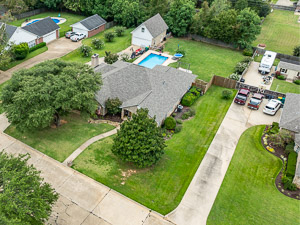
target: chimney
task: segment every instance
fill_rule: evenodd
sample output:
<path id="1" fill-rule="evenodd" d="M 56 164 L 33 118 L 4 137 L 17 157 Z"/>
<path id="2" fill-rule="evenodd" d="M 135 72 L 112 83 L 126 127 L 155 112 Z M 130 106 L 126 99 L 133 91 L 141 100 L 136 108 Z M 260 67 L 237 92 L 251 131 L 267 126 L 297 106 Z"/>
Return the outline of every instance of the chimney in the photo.
<path id="1" fill-rule="evenodd" d="M 99 54 L 96 54 L 96 53 L 92 55 L 91 60 L 91 66 L 94 68 L 98 66 L 99 64 Z"/>

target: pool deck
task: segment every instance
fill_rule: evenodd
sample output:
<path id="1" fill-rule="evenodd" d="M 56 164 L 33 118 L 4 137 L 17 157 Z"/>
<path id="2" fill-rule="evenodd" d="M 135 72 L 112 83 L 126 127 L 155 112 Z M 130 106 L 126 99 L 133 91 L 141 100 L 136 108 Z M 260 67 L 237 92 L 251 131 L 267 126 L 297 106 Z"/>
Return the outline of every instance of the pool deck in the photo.
<path id="1" fill-rule="evenodd" d="M 57 19 L 61 22 L 57 23 L 58 25 L 66 22 L 66 19 L 65 18 L 57 17 L 51 17 L 51 19 Z M 26 22 L 23 22 L 21 26 L 22 27 L 26 26 L 27 24 L 32 22 L 33 21 L 37 20 L 41 20 L 45 18 L 36 18 L 31 20 L 30 20 Z"/>
<path id="2" fill-rule="evenodd" d="M 147 57 L 151 54 L 161 55 L 162 56 L 167 57 L 169 58 L 160 65 L 167 66 L 172 63 L 177 62 L 177 60 L 173 60 L 172 57 L 174 57 L 166 53 L 160 53 L 156 51 L 150 50 L 149 50 L 146 52 L 134 61 L 133 64 L 138 64 Z"/>

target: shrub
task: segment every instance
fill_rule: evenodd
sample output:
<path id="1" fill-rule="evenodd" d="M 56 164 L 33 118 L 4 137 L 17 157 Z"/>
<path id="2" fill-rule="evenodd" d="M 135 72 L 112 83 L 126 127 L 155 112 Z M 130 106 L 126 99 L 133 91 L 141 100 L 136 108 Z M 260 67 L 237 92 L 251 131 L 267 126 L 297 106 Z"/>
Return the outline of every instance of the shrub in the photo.
<path id="1" fill-rule="evenodd" d="M 130 58 L 129 57 L 126 53 L 124 53 L 120 56 L 122 61 L 126 62 L 130 62 Z"/>
<path id="2" fill-rule="evenodd" d="M 105 50 L 106 57 L 105 55 L 104 62 L 108 64 L 112 64 L 118 60 L 118 55 L 110 52 L 106 52 Z"/>
<path id="3" fill-rule="evenodd" d="M 293 54 L 294 56 L 298 56 L 299 58 L 300 54 L 300 44 L 299 46 L 295 46 L 294 51 L 293 49 Z"/>
<path id="4" fill-rule="evenodd" d="M 13 48 L 12 52 L 13 52 L 15 58 L 19 60 L 26 58 L 27 54 L 28 56 L 29 50 L 28 43 L 21 43 L 18 45 L 14 45 Z"/>
<path id="5" fill-rule="evenodd" d="M 253 51 L 252 48 L 247 48 L 243 50 L 243 55 L 248 56 L 252 56 L 253 55 Z"/>
<path id="6" fill-rule="evenodd" d="M 175 127 L 174 133 L 179 133 L 182 129 L 182 125 L 179 125 Z"/>
<path id="7" fill-rule="evenodd" d="M 298 85 L 300 85 L 300 80 L 294 80 L 294 83 Z"/>
<path id="8" fill-rule="evenodd" d="M 269 134 L 277 134 L 279 131 L 279 123 L 275 122 L 273 122 L 272 125 L 271 129 L 269 130 Z"/>
<path id="9" fill-rule="evenodd" d="M 280 71 L 276 71 L 275 74 L 275 76 L 276 78 L 281 75 Z"/>
<path id="10" fill-rule="evenodd" d="M 223 90 L 222 93 L 222 98 L 225 99 L 230 99 L 232 95 L 232 91 L 228 90 Z"/>
<path id="11" fill-rule="evenodd" d="M 284 176 L 283 176 L 281 180 L 284 186 L 284 188 L 292 191 L 298 190 L 297 189 L 296 185 L 292 183 L 292 179 L 288 177 Z"/>
<path id="12" fill-rule="evenodd" d="M 294 151 L 294 148 L 295 144 L 296 143 L 292 142 L 290 143 L 287 145 L 286 145 L 285 149 L 285 153 L 288 154 L 289 154 Z"/>
<path id="13" fill-rule="evenodd" d="M 240 62 L 245 63 L 247 63 L 248 65 L 248 63 L 253 61 L 254 60 L 250 57 L 246 57 Z"/>
<path id="14" fill-rule="evenodd" d="M 40 43 L 30 48 L 29 47 L 29 52 L 32 52 L 45 46 L 47 45 L 45 44 L 47 43 L 44 42 Z"/>
<path id="15" fill-rule="evenodd" d="M 280 75 L 276 77 L 278 78 L 277 79 L 281 80 L 285 80 L 285 76 L 284 75 Z"/>
<path id="16" fill-rule="evenodd" d="M 186 54 L 186 53 L 184 49 L 182 48 L 178 48 L 177 50 L 176 48 L 176 53 L 182 54 L 184 57 Z"/>
<path id="17" fill-rule="evenodd" d="M 187 92 L 183 97 L 181 103 L 183 106 L 191 106 L 195 101 L 197 97 L 193 94 L 189 92 Z"/>
<path id="18" fill-rule="evenodd" d="M 115 32 L 118 37 L 119 37 L 123 36 L 126 29 L 126 28 L 121 26 L 117 26 L 116 28 L 115 26 Z"/>
<path id="19" fill-rule="evenodd" d="M 167 117 L 164 122 L 164 124 L 166 128 L 166 129 L 171 130 L 175 129 L 176 125 L 176 120 L 172 117 Z"/>
<path id="20" fill-rule="evenodd" d="M 291 142 L 292 140 L 292 138 L 290 132 L 287 130 L 283 130 L 285 129 L 281 130 L 278 133 L 272 134 L 269 135 L 268 140 L 272 142 L 274 146 L 275 146 L 279 147 L 284 148 L 286 144 Z"/>
<path id="21" fill-rule="evenodd" d="M 242 74 L 245 69 L 247 68 L 248 64 L 246 63 L 239 62 L 235 67 L 235 72 L 241 74 Z"/>
<path id="22" fill-rule="evenodd" d="M 200 97 L 201 93 L 201 89 L 194 86 L 188 91 L 193 94 L 197 97 Z"/>
<path id="23" fill-rule="evenodd" d="M 185 120 L 189 118 L 190 116 L 189 112 L 187 112 L 183 113 L 183 115 L 181 117 L 182 120 Z"/>
<path id="24" fill-rule="evenodd" d="M 115 33 L 111 31 L 108 31 L 104 33 L 105 38 L 108 42 L 112 42 L 113 41 L 115 37 Z"/>
<path id="25" fill-rule="evenodd" d="M 298 154 L 294 151 L 292 151 L 288 156 L 287 167 L 286 172 L 286 176 L 291 178 L 292 180 L 295 175 L 295 172 L 296 168 L 297 158 Z"/>
<path id="26" fill-rule="evenodd" d="M 271 12 L 271 8 L 269 4 L 267 3 L 265 3 L 259 7 L 259 10 L 258 15 L 261 17 L 265 17 Z"/>
<path id="27" fill-rule="evenodd" d="M 196 112 L 197 111 L 193 108 L 190 108 L 188 112 L 189 112 L 190 117 L 195 116 Z"/>
<path id="28" fill-rule="evenodd" d="M 176 117 L 177 113 L 175 111 L 173 114 L 172 112 L 172 117 Z"/>
<path id="29" fill-rule="evenodd" d="M 121 108 L 119 107 L 123 104 L 122 103 L 118 98 L 110 99 L 110 98 L 106 100 L 105 105 L 106 108 L 108 113 L 112 115 L 114 115 L 121 112 Z"/>
<path id="30" fill-rule="evenodd" d="M 92 52 L 92 48 L 90 46 L 86 45 L 82 45 L 80 48 L 80 53 L 83 55 L 81 56 L 88 57 L 90 56 Z"/>
<path id="31" fill-rule="evenodd" d="M 229 79 L 236 80 L 237 82 L 240 78 L 240 74 L 239 76 L 237 73 L 231 73 L 233 74 L 229 75 Z"/>
<path id="32" fill-rule="evenodd" d="M 180 119 L 176 119 L 176 123 L 178 124 L 182 124 L 184 122 Z"/>
<path id="33" fill-rule="evenodd" d="M 104 41 L 98 38 L 94 38 L 93 40 L 92 38 L 92 45 L 93 45 L 95 49 L 102 49 L 105 45 Z"/>

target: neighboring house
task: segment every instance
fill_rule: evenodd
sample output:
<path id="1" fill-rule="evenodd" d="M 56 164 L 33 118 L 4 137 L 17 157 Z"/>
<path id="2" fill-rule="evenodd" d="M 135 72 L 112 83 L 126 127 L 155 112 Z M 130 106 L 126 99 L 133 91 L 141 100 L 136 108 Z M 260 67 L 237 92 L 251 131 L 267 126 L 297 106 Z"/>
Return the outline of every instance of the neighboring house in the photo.
<path id="1" fill-rule="evenodd" d="M 31 33 L 37 36 L 35 43 L 38 44 L 42 42 L 48 43 L 59 38 L 59 31 L 60 27 L 50 18 L 52 17 L 47 17 L 43 19 L 29 25 L 27 25 L 21 28 L 22 29 Z M 22 36 L 20 35 L 17 37 L 22 40 Z"/>
<path id="2" fill-rule="evenodd" d="M 281 60 L 278 65 L 277 68 L 278 72 L 279 70 L 281 74 L 285 75 L 288 80 L 300 79 L 300 62 L 294 61 L 287 62 L 283 60 Z"/>
<path id="3" fill-rule="evenodd" d="M 161 14 L 156 14 L 156 15 L 149 19 L 144 22 L 131 32 L 132 34 L 132 44 L 135 45 L 144 47 L 155 46 L 162 42 L 166 36 L 167 31 L 168 27 L 164 20 L 163 19 L 160 15 Z"/>
<path id="4" fill-rule="evenodd" d="M 121 109 L 122 109 L 121 118 L 124 119 L 131 117 L 132 113 L 136 113 L 137 109 L 146 108 L 149 110 L 149 117 L 154 118 L 159 126 L 166 117 L 170 116 L 180 102 L 182 97 L 190 88 L 197 76 L 189 73 L 178 70 L 174 68 L 159 65 L 151 69 L 134 64 L 128 63 L 122 61 L 118 61 L 111 65 L 101 64 L 95 68 L 95 72 L 101 72 L 102 74 L 103 84 L 100 90 L 96 94 L 96 99 L 100 105 L 102 115 L 106 115 L 105 103 L 107 99 L 119 98 L 122 102 Z"/>
<path id="5" fill-rule="evenodd" d="M 299 155 L 300 149 L 300 94 L 297 94 L 287 93 L 286 96 L 284 107 L 280 118 L 279 127 L 282 128 L 286 129 L 290 131 L 294 134 L 295 140 L 295 145 L 294 149 L 298 154 L 297 165 L 296 170 L 296 174 L 293 182 L 300 188 L 300 154 Z"/>
<path id="6" fill-rule="evenodd" d="M 69 25 L 72 27 L 72 31 L 75 32 L 82 33 L 86 35 L 86 37 L 90 37 L 95 35 L 99 33 L 100 32 L 105 30 L 105 27 L 106 21 L 101 17 L 97 14 L 93 15 L 80 21 L 72 25 Z"/>

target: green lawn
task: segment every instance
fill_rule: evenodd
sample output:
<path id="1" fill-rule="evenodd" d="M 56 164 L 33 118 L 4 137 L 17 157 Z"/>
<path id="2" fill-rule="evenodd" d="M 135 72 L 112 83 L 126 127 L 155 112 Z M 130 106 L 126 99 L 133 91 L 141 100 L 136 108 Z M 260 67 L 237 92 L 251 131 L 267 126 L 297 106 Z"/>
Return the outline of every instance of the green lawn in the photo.
<path id="1" fill-rule="evenodd" d="M 55 159 L 62 162 L 75 150 L 82 144 L 89 139 L 95 136 L 108 131 L 114 129 L 114 127 L 110 125 L 106 124 L 91 124 L 89 123 L 79 115 L 71 113 L 70 115 L 63 117 L 63 120 L 67 122 L 67 123 L 58 128 L 47 128 L 42 130 L 36 131 L 30 131 L 23 133 L 17 130 L 12 126 L 8 127 L 4 132 L 10 135 L 34 148 Z"/>
<path id="2" fill-rule="evenodd" d="M 41 48 L 29 53 L 26 57 L 25 59 L 13 61 L 11 62 L 5 66 L 1 68 L 0 69 L 4 71 L 5 71 L 23 62 L 40 54 L 48 50 L 48 48 L 49 47 L 45 46 Z"/>
<path id="3" fill-rule="evenodd" d="M 104 36 L 104 32 L 101 32 L 94 36 L 83 40 L 83 44 L 93 47 L 91 43 L 93 38 L 99 38 L 104 41 L 105 41 L 105 46 L 103 49 L 99 50 L 93 48 L 92 54 L 97 53 L 101 57 L 105 56 L 105 51 L 109 51 L 113 53 L 117 53 L 125 49 L 130 46 L 131 42 L 131 34 L 130 32 L 134 29 L 127 29 L 122 37 L 115 37 L 115 38 L 113 42 L 106 42 Z M 78 49 L 77 49 L 62 57 L 63 60 L 70 61 L 80 62 L 85 63 L 90 61 L 92 59 L 89 57 L 83 57 L 79 51 Z M 106 30 L 106 31 L 110 30 L 114 30 L 112 28 Z"/>
<path id="4" fill-rule="evenodd" d="M 297 200 L 289 198 L 279 192 L 276 187 L 274 181 L 282 166 L 282 161 L 268 152 L 261 146 L 261 137 L 264 126 L 256 126 L 250 128 L 244 132 L 240 139 L 225 177 L 207 221 L 207 225 L 220 224 L 238 224 L 242 225 L 259 224 L 266 224 L 279 225 L 284 224 L 295 225 L 300 224 L 299 210 L 300 202 Z"/>
<path id="5" fill-rule="evenodd" d="M 294 12 L 290 11 L 279 10 L 275 10 L 269 14 L 263 23 L 261 33 L 258 37 L 253 43 L 253 46 L 256 46 L 261 43 L 266 44 L 266 49 L 269 50 L 281 53 L 292 55 L 293 49 L 296 45 L 300 45 L 300 37 L 299 39 L 300 31 L 300 25 L 297 21 L 299 16 L 294 15 Z"/>
<path id="6" fill-rule="evenodd" d="M 194 74 L 198 75 L 198 78 L 208 82 L 214 74 L 220 76 L 227 77 L 234 72 L 235 65 L 244 58 L 241 52 L 228 49 L 196 41 L 174 38 L 172 38 L 167 41 L 164 51 L 168 52 L 172 55 L 177 51 L 178 45 L 186 51 L 186 56 L 180 60 L 183 62 L 190 64 L 190 68 Z M 175 63 L 170 66 L 177 66 L 177 63 Z M 186 65 L 181 66 L 186 68 Z"/>
<path id="7" fill-rule="evenodd" d="M 272 83 L 271 90 L 283 93 L 293 93 L 300 94 L 300 85 L 294 84 L 296 83 L 291 83 L 284 80 L 274 79 Z"/>
<path id="8" fill-rule="evenodd" d="M 188 121 L 184 122 L 182 131 L 166 142 L 167 146 L 164 155 L 157 165 L 146 169 L 139 169 L 129 164 L 120 161 L 111 151 L 113 141 L 112 137 L 96 142 L 83 152 L 74 162 L 73 168 L 119 192 L 136 201 L 162 214 L 166 214 L 172 210 L 178 205 L 184 194 L 216 133 L 233 99 L 226 101 L 221 98 L 221 92 L 225 89 L 217 86 L 212 86 L 205 95 L 201 97 L 194 106 L 197 111 L 195 118 Z"/>
<path id="9" fill-rule="evenodd" d="M 73 14 L 71 13 L 61 12 L 46 12 L 37 15 L 26 18 L 23 19 L 10 22 L 9 24 L 16 26 L 21 26 L 22 23 L 25 22 L 26 19 L 31 19 L 44 18 L 49 16 L 52 17 L 58 17 L 58 14 L 60 13 L 61 14 L 61 18 L 65 18 L 66 20 L 66 22 L 62 24 L 59 24 L 60 30 L 60 37 L 64 36 L 65 32 L 71 30 L 70 24 L 71 25 L 87 17 L 85 17 L 85 16 Z"/>

